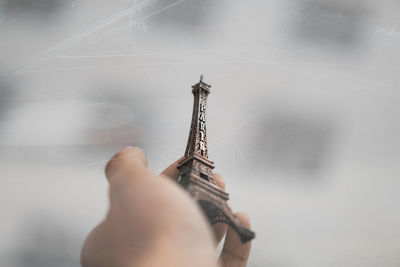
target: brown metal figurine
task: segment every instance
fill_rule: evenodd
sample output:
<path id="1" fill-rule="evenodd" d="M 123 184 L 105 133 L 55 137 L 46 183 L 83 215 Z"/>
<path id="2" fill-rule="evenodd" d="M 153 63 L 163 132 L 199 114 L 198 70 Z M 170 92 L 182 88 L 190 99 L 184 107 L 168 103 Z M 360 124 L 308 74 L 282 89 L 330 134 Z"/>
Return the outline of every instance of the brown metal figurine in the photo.
<path id="1" fill-rule="evenodd" d="M 179 172 L 176 181 L 184 187 L 195 198 L 206 215 L 210 223 L 213 224 L 221 222 L 230 225 L 238 234 L 243 244 L 255 237 L 255 233 L 243 226 L 226 203 L 229 198 L 229 194 L 219 188 L 216 184 L 212 174 L 214 167 L 214 163 L 208 159 L 208 152 L 206 126 L 206 117 L 207 97 L 210 92 L 211 86 L 202 81 L 201 75 L 200 82 L 193 86 L 192 92 L 194 96 L 194 104 L 191 124 L 188 142 L 183 160 L 178 165 Z"/>

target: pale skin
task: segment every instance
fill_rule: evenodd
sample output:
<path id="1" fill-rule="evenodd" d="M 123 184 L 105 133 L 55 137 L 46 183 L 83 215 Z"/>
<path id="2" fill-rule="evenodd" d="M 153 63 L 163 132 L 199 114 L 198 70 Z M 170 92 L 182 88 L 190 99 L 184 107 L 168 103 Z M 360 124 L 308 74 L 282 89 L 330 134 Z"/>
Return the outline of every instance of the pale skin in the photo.
<path id="1" fill-rule="evenodd" d="M 216 224 L 211 227 L 196 203 L 174 180 L 178 172 L 177 167 L 178 159 L 158 176 L 148 168 L 145 154 L 138 148 L 126 147 L 115 155 L 108 163 L 106 167 L 106 176 L 109 183 L 109 193 L 110 201 L 109 210 L 104 220 L 91 231 L 83 246 L 81 257 L 81 263 L 83 267 L 186 267 L 245 267 L 250 253 L 251 242 L 242 244 L 237 234 L 225 224 Z M 226 234 L 225 242 L 220 257 L 216 259 L 215 248 Z M 243 213 L 235 214 L 246 227 L 250 228 L 249 218 Z M 213 174 L 217 184 L 220 188 L 225 189 L 224 179 L 218 174 Z"/>

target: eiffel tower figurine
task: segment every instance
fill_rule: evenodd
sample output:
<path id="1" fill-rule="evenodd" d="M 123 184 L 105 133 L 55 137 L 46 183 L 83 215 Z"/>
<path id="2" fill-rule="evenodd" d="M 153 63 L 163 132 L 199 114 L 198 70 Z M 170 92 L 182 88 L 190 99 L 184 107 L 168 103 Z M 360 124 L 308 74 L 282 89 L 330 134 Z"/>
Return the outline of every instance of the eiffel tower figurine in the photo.
<path id="1" fill-rule="evenodd" d="M 255 237 L 255 233 L 244 227 L 226 203 L 229 198 L 229 194 L 222 190 L 217 186 L 212 174 L 214 167 L 214 163 L 208 159 L 208 152 L 206 126 L 206 111 L 207 97 L 210 92 L 210 86 L 203 81 L 203 76 L 200 76 L 200 82 L 193 86 L 192 92 L 194 96 L 194 103 L 191 126 L 188 141 L 183 159 L 178 165 L 179 172 L 176 181 L 184 187 L 197 201 L 211 224 L 221 222 L 230 225 L 238 234 L 243 244 Z"/>

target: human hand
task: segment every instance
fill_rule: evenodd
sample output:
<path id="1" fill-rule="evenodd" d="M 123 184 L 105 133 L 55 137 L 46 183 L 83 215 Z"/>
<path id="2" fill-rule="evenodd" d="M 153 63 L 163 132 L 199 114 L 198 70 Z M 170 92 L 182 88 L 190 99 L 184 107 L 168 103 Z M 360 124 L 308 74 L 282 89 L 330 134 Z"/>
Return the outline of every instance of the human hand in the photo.
<path id="1" fill-rule="evenodd" d="M 216 224 L 211 227 L 197 204 L 186 191 L 173 181 L 178 172 L 177 168 L 178 160 L 161 173 L 159 177 L 148 168 L 146 158 L 139 148 L 127 147 L 116 154 L 109 162 L 106 167 L 106 175 L 110 185 L 109 193 L 110 199 L 110 205 L 108 213 L 104 221 L 94 228 L 87 238 L 82 249 L 81 261 L 82 267 L 122 267 L 129 266 L 198 267 L 210 267 L 222 265 L 224 267 L 242 267 L 246 266 L 252 242 L 242 244 L 236 233 L 224 224 Z M 221 253 L 219 263 L 215 259 L 215 247 L 226 234 L 224 247 Z M 248 218 L 242 213 L 235 214 L 246 227 L 250 227 Z M 224 190 L 225 186 L 221 175 L 213 174 L 218 186 Z"/>

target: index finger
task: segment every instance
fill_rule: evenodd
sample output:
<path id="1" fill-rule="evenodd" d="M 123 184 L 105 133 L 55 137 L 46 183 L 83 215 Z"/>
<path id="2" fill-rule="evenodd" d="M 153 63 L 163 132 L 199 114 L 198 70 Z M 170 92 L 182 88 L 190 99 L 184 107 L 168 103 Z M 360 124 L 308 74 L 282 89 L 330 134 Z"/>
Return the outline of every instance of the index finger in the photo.
<path id="1" fill-rule="evenodd" d="M 178 174 L 178 167 L 177 169 L 179 162 L 181 162 L 183 159 L 183 157 L 181 157 L 165 169 L 160 175 L 164 175 L 171 179 L 175 179 Z"/>

